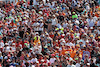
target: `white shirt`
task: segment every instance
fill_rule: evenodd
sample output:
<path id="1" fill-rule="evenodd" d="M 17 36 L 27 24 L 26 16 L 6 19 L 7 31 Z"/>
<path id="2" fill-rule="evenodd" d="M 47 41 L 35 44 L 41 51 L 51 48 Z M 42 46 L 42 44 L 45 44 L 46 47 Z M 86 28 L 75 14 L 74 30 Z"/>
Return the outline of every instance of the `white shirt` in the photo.
<path id="1" fill-rule="evenodd" d="M 32 57 L 31 62 L 36 62 L 37 60 L 37 58 L 33 58 Z"/>
<path id="2" fill-rule="evenodd" d="M 50 7 L 52 5 L 50 3 L 46 3 L 45 5 Z"/>
<path id="3" fill-rule="evenodd" d="M 58 28 L 62 28 L 61 24 L 58 23 L 57 26 Z"/>
<path id="4" fill-rule="evenodd" d="M 36 5 L 39 3 L 35 0 L 33 0 L 33 4 Z"/>
<path id="5" fill-rule="evenodd" d="M 71 67 L 76 67 L 76 66 L 72 64 Z"/>
<path id="6" fill-rule="evenodd" d="M 76 67 L 80 67 L 80 64 L 78 63 L 76 63 Z"/>
<path id="7" fill-rule="evenodd" d="M 78 36 L 80 36 L 80 33 L 75 34 Z"/>
<path id="8" fill-rule="evenodd" d="M 74 22 L 77 24 L 79 24 L 79 21 L 77 20 Z"/>
<path id="9" fill-rule="evenodd" d="M 12 44 L 13 40 L 11 41 L 11 40 L 7 42 L 10 44 Z"/>
<path id="10" fill-rule="evenodd" d="M 42 7 L 43 5 L 44 4 L 40 4 L 39 7 Z"/>
<path id="11" fill-rule="evenodd" d="M 72 66 L 68 64 L 67 67 L 71 67 Z"/>
<path id="12" fill-rule="evenodd" d="M 5 23 L 10 24 L 11 23 L 10 19 L 8 23 L 8 21 Z"/>
<path id="13" fill-rule="evenodd" d="M 28 20 L 26 20 L 21 23 L 24 24 L 24 23 L 27 24 L 28 22 Z"/>
<path id="14" fill-rule="evenodd" d="M 39 31 L 43 31 L 43 27 L 44 23 L 40 23 L 39 30 Z"/>
<path id="15" fill-rule="evenodd" d="M 16 48 L 14 47 L 11 48 L 13 49 L 11 50 L 16 51 Z"/>
<path id="16" fill-rule="evenodd" d="M 98 21 L 97 20 L 97 17 L 95 17 L 97 16 L 93 17 L 94 22 Z"/>
<path id="17" fill-rule="evenodd" d="M 93 27 L 94 26 L 94 22 L 92 18 L 89 23 L 89 27 Z"/>
<path id="18" fill-rule="evenodd" d="M 69 60 L 73 60 L 70 56 L 69 59 Z M 68 59 L 68 57 L 65 58 Z"/>
<path id="19" fill-rule="evenodd" d="M 53 1 L 52 3 L 54 7 L 55 6 L 55 2 L 57 1 Z"/>
<path id="20" fill-rule="evenodd" d="M 67 27 L 68 23 L 64 23 L 63 26 L 65 29 Z"/>
<path id="21" fill-rule="evenodd" d="M 44 4 L 46 4 L 46 0 L 43 0 Z"/>
<path id="22" fill-rule="evenodd" d="M 97 26 L 100 26 L 100 21 L 98 21 L 97 24 Z"/>
<path id="23" fill-rule="evenodd" d="M 71 43 L 66 43 L 66 45 L 71 46 L 76 46 L 74 44 L 70 42 Z"/>
<path id="24" fill-rule="evenodd" d="M 42 48 L 41 44 L 39 47 L 38 45 L 38 52 L 41 53 L 42 49 Z"/>
<path id="25" fill-rule="evenodd" d="M 4 47 L 4 43 L 2 42 L 0 42 L 0 48 Z"/>
<path id="26" fill-rule="evenodd" d="M 6 52 L 9 52 L 10 51 L 10 47 L 8 45 L 6 48 Z"/>
<path id="27" fill-rule="evenodd" d="M 36 45 L 35 47 L 34 45 L 33 51 L 38 54 L 39 53 L 41 53 L 42 49 L 42 48 L 41 44 L 40 46 Z"/>
<path id="28" fill-rule="evenodd" d="M 31 63 L 31 60 L 28 60 L 29 63 Z"/>
<path id="29" fill-rule="evenodd" d="M 100 34 L 100 31 L 98 29 L 98 34 Z"/>
<path id="30" fill-rule="evenodd" d="M 77 3 L 75 0 L 71 0 L 75 3 L 73 3 L 74 6 L 78 4 Z"/>
<path id="31" fill-rule="evenodd" d="M 40 23 L 36 22 L 32 25 L 36 27 L 37 26 L 39 26 L 39 24 Z"/>
<path id="32" fill-rule="evenodd" d="M 50 60 L 51 64 L 55 62 L 56 58 L 50 58 Z"/>
<path id="33" fill-rule="evenodd" d="M 88 6 L 86 6 L 86 10 L 89 11 L 90 9 L 90 7 Z"/>
<path id="34" fill-rule="evenodd" d="M 33 24 L 35 32 L 36 31 L 40 30 L 39 29 L 39 27 L 37 26 L 41 25 L 37 22 Z"/>
<path id="35" fill-rule="evenodd" d="M 57 18 L 53 18 L 55 19 L 52 19 L 52 25 L 56 25 L 57 24 L 56 19 L 57 21 Z"/>

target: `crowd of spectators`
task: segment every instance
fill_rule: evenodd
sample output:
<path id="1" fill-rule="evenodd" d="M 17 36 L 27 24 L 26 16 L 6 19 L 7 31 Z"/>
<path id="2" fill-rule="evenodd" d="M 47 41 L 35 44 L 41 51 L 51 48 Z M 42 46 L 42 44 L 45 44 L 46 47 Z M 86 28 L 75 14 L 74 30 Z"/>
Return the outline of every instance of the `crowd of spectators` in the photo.
<path id="1" fill-rule="evenodd" d="M 20 1 L 14 3 L 12 2 L 0 2 L 0 67 L 100 67 L 100 13 L 99 0 L 26 0 L 18 0 Z"/>

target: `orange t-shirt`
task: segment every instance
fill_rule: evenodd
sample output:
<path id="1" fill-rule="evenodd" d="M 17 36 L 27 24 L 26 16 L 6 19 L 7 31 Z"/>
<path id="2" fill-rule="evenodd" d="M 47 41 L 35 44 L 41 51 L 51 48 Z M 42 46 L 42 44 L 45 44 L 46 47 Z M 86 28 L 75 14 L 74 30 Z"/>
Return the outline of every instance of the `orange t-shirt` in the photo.
<path id="1" fill-rule="evenodd" d="M 75 54 L 76 54 L 76 50 L 71 50 L 70 53 L 71 58 L 74 58 Z"/>
<path id="2" fill-rule="evenodd" d="M 96 17 L 100 17 L 99 16 L 96 12 L 95 15 Z"/>
<path id="3" fill-rule="evenodd" d="M 64 16 L 67 14 L 63 13 L 61 14 Z"/>
<path id="4" fill-rule="evenodd" d="M 71 49 L 65 50 L 67 49 L 63 49 L 61 52 L 61 55 L 65 55 L 66 52 L 70 54 Z"/>
<path id="5" fill-rule="evenodd" d="M 61 52 L 61 55 L 65 55 L 66 50 L 64 48 Z"/>

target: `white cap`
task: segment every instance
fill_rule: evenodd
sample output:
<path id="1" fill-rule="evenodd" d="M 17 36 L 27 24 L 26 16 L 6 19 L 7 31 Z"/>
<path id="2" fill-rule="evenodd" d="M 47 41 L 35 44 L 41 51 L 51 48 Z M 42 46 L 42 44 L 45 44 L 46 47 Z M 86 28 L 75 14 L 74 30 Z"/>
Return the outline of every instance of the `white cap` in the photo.
<path id="1" fill-rule="evenodd" d="M 87 35 L 85 32 L 84 35 Z"/>
<path id="2" fill-rule="evenodd" d="M 86 42 L 89 43 L 88 39 Z"/>
<path id="3" fill-rule="evenodd" d="M 86 27 L 84 27 L 84 29 L 89 29 Z"/>
<path id="4" fill-rule="evenodd" d="M 8 45 L 8 43 L 5 43 L 5 45 Z"/>
<path id="5" fill-rule="evenodd" d="M 90 65 L 90 63 L 87 63 L 87 65 Z"/>
<path id="6" fill-rule="evenodd" d="M 47 32 L 46 35 L 49 35 Z"/>
<path id="7" fill-rule="evenodd" d="M 11 65 L 10 67 L 15 67 Z"/>
<path id="8" fill-rule="evenodd" d="M 35 67 L 33 64 L 32 67 Z"/>
<path id="9" fill-rule="evenodd" d="M 4 59 L 8 59 L 7 55 L 6 57 L 5 55 Z"/>
<path id="10" fill-rule="evenodd" d="M 33 50 L 31 47 L 30 50 Z"/>
<path id="11" fill-rule="evenodd" d="M 52 16 L 55 17 L 55 15 Z"/>
<path id="12" fill-rule="evenodd" d="M 36 33 L 36 35 L 40 33 L 36 32 L 35 35 Z"/>
<path id="13" fill-rule="evenodd" d="M 11 44 L 14 45 L 15 45 L 15 43 Z"/>
<path id="14" fill-rule="evenodd" d="M 93 29 L 93 27 L 90 27 L 90 29 Z"/>
<path id="15" fill-rule="evenodd" d="M 44 62 L 43 58 L 41 61 L 42 62 Z"/>
<path id="16" fill-rule="evenodd" d="M 65 34 L 62 34 L 62 36 L 65 36 Z"/>
<path id="17" fill-rule="evenodd" d="M 64 43 L 65 43 L 65 40 L 61 41 Z"/>

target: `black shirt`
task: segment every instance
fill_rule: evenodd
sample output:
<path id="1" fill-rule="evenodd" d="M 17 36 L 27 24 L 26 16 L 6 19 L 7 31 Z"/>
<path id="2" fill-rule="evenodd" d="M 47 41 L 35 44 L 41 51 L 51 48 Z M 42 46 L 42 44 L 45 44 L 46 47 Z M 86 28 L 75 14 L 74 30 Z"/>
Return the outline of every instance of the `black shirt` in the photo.
<path id="1" fill-rule="evenodd" d="M 24 31 L 19 31 L 19 35 L 22 39 L 23 37 Z"/>
<path id="2" fill-rule="evenodd" d="M 30 5 L 33 5 L 33 0 L 30 0 Z"/>
<path id="3" fill-rule="evenodd" d="M 57 19 L 60 19 L 58 20 L 63 21 L 64 19 L 64 17 L 62 16 L 58 16 Z"/>
<path id="4" fill-rule="evenodd" d="M 94 63 L 93 63 L 89 65 L 91 66 L 89 67 L 96 67 Z"/>

